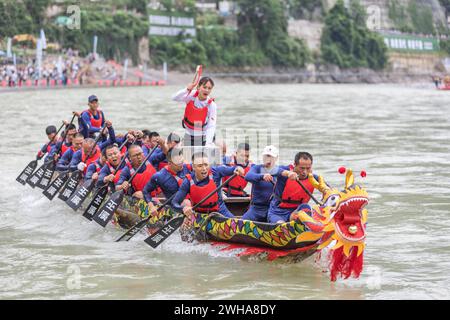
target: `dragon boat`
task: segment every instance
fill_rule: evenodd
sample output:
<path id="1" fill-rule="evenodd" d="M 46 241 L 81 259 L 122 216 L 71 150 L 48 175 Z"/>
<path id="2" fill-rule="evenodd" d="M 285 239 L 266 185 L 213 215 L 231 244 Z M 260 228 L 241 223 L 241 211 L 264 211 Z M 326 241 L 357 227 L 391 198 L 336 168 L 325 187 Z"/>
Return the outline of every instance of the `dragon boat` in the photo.
<path id="1" fill-rule="evenodd" d="M 367 212 L 365 208 L 369 200 L 367 192 L 362 186 L 355 184 L 353 173 L 350 169 L 346 171 L 345 188 L 340 191 L 327 185 L 321 176 L 317 181 L 311 174 L 308 179 L 323 195 L 322 200 L 323 204 L 303 209 L 292 214 L 293 220 L 282 224 L 275 224 L 256 222 L 239 218 L 248 206 L 249 198 L 225 198 L 228 208 L 238 217 L 234 218 L 227 218 L 216 212 L 208 214 L 195 213 L 189 226 L 182 226 L 180 231 L 182 240 L 189 242 L 195 240 L 202 242 L 208 242 L 225 250 L 241 249 L 237 255 L 245 260 L 256 256 L 259 260 L 281 260 L 291 262 L 299 262 L 329 247 L 328 255 L 331 280 L 335 281 L 339 276 L 346 278 L 352 276 L 358 278 L 362 270 L 366 234 Z M 115 222 L 123 228 L 128 228 L 139 220 L 148 216 L 148 210 L 146 202 L 142 200 L 135 203 L 126 202 L 116 213 Z M 147 230 L 150 234 L 162 226 L 176 214 L 172 209 L 159 211 L 157 216 L 152 217 L 148 223 Z"/>

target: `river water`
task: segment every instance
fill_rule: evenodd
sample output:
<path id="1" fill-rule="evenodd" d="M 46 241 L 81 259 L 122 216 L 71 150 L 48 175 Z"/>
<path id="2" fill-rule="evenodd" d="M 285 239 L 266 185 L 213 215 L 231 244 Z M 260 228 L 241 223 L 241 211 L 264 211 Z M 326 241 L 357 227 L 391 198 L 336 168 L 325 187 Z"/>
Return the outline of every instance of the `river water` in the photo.
<path id="1" fill-rule="evenodd" d="M 2 171 L 0 203 L 0 299 L 294 299 L 450 299 L 450 293 L 450 137 L 450 97 L 448 92 L 439 92 L 429 88 L 409 88 L 385 85 L 257 85 L 219 83 L 214 92 L 218 106 L 218 131 L 227 128 L 241 132 L 245 129 L 264 129 L 278 134 L 281 164 L 289 163 L 297 151 L 306 150 L 314 155 L 314 170 L 324 176 L 330 184 L 342 188 L 345 178 L 336 171 L 341 164 L 355 171 L 356 180 L 365 186 L 370 195 L 367 246 L 365 253 L 365 268 L 360 278 L 331 283 L 325 270 L 312 258 L 298 264 L 241 261 L 233 252 L 221 251 L 207 244 L 183 243 L 176 233 L 155 251 L 143 242 L 144 235 L 138 235 L 129 242 L 113 242 L 122 233 L 111 225 L 104 229 L 94 223 L 90 223 L 57 199 L 51 202 L 42 196 L 39 190 L 18 184 L 15 179 L 45 141 L 44 129 L 46 125 L 70 118 L 71 110 L 82 110 L 89 94 L 96 93 L 108 117 L 118 132 L 133 128 L 158 130 L 164 137 L 174 129 L 179 129 L 183 107 L 169 99 L 178 87 L 127 88 L 13 92 L 0 94 L 0 139 L 1 143 L 0 166 Z M 363 169 L 368 172 L 364 181 L 358 174 Z M 253 160 L 258 160 L 258 154 L 252 153 Z"/>

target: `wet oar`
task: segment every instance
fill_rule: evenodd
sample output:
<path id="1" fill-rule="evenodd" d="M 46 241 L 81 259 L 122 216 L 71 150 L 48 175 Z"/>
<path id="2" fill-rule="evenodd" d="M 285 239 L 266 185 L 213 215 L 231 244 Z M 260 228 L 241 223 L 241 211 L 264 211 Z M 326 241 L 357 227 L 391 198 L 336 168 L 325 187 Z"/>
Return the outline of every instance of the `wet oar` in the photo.
<path id="1" fill-rule="evenodd" d="M 93 189 L 95 185 L 95 180 L 91 179 L 85 181 L 81 187 L 77 190 L 77 192 L 72 195 L 66 202 L 70 208 L 71 207 L 74 211 L 78 210 L 86 199 Z M 124 155 L 121 161 L 118 166 L 119 169 L 121 167 L 126 158 L 126 155 Z M 120 150 L 125 144 L 128 140 L 127 138 L 120 148 L 118 149 Z"/>
<path id="2" fill-rule="evenodd" d="M 25 168 L 15 180 L 23 185 L 26 185 L 27 181 L 28 177 L 29 178 L 36 168 L 38 163 L 37 159 L 33 160 L 25 167 Z"/>
<path id="3" fill-rule="evenodd" d="M 61 189 L 67 181 L 69 177 L 69 172 L 65 171 L 60 173 L 59 174 L 55 180 L 43 191 L 44 196 L 48 198 L 48 199 L 52 201 L 56 195 Z"/>
<path id="4" fill-rule="evenodd" d="M 153 248 L 156 248 L 182 225 L 184 220 L 185 216 L 184 214 L 179 214 L 170 220 L 162 227 L 152 235 L 145 239 L 144 241 Z M 229 183 L 235 176 L 236 178 L 236 173 L 233 175 L 220 185 L 213 191 L 209 194 L 202 200 L 194 206 L 192 208 L 193 211 L 202 204 L 221 188 L 225 185 Z"/>
<path id="5" fill-rule="evenodd" d="M 152 216 L 149 212 L 149 216 L 143 220 L 140 221 L 133 226 L 124 233 L 121 237 L 116 240 L 116 242 L 124 241 L 128 241 L 138 233 L 147 223 L 152 217 Z M 173 194 L 173 195 L 158 207 L 157 212 L 158 212 L 168 205 L 170 205 L 170 203 L 174 197 L 176 193 Z"/>
<path id="6" fill-rule="evenodd" d="M 36 168 L 37 167 L 38 159 L 36 158 L 36 159 L 31 161 L 25 168 L 21 173 L 16 179 L 16 181 L 17 181 L 23 185 L 25 185 L 32 174 Z M 58 130 L 55 136 L 56 137 L 64 125 L 64 122 Z M 33 184 L 33 188 L 39 181 L 40 180 L 35 180 L 38 182 L 34 183 Z M 48 142 L 47 145 L 48 147 L 48 144 L 51 142 Z"/>
<path id="7" fill-rule="evenodd" d="M 55 159 L 52 159 L 50 163 L 47 166 L 45 170 L 44 174 L 42 178 L 37 184 L 36 186 L 40 188 L 45 190 L 49 185 L 53 176 L 56 167 L 56 163 Z M 65 131 L 62 138 L 61 143 L 55 153 L 55 155 L 59 155 L 62 149 L 62 146 L 66 139 L 68 130 L 65 130 Z M 73 115 L 72 119 L 67 127 L 72 124 L 76 116 L 77 115 Z M 61 127 L 59 130 L 61 130 L 62 126 Z"/>
<path id="8" fill-rule="evenodd" d="M 81 171 L 77 169 L 77 170 L 73 172 L 69 180 L 62 190 L 58 196 L 58 198 L 65 202 L 75 193 L 77 187 L 82 176 L 82 172 Z M 102 128 L 99 135 L 97 137 L 94 142 L 94 144 L 87 155 L 86 160 L 89 159 L 92 154 L 96 148 L 98 142 L 102 136 L 103 131 L 106 126 L 106 123 Z"/>
<path id="9" fill-rule="evenodd" d="M 99 210 L 97 214 L 92 219 L 104 228 L 112 218 L 114 213 L 119 205 L 122 203 L 124 195 L 124 189 L 122 189 L 112 194 L 108 201 Z M 139 171 L 154 152 L 158 146 L 155 146 L 151 151 L 145 158 L 140 165 L 135 171 L 133 175 L 126 181 L 130 184 L 134 178 L 138 173 Z"/>
<path id="10" fill-rule="evenodd" d="M 44 162 L 31 176 L 30 175 L 26 181 L 32 188 L 35 188 L 36 184 L 41 180 L 45 172 L 46 166 L 49 164 Z"/>
<path id="11" fill-rule="evenodd" d="M 107 195 L 108 191 L 108 184 L 105 184 L 105 185 L 99 188 L 94 195 L 93 199 L 91 201 L 84 212 L 82 216 L 89 220 L 92 220 L 93 216 L 95 215 L 102 204 Z"/>

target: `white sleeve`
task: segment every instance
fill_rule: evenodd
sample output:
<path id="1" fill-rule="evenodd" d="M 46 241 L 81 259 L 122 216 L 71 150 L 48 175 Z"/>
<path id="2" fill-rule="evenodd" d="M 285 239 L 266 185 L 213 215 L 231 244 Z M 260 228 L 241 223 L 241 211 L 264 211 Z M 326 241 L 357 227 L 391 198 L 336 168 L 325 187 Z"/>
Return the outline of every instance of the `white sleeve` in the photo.
<path id="1" fill-rule="evenodd" d="M 186 103 L 190 100 L 189 95 L 190 91 L 189 93 L 188 89 L 184 88 L 176 93 L 176 94 L 172 96 L 172 100 L 175 101 L 182 102 L 186 102 Z"/>
<path id="2" fill-rule="evenodd" d="M 208 120 L 206 128 L 205 127 L 206 133 L 206 145 L 211 144 L 213 144 L 213 139 L 215 134 L 217 115 L 217 105 L 213 101 L 208 108 Z"/>

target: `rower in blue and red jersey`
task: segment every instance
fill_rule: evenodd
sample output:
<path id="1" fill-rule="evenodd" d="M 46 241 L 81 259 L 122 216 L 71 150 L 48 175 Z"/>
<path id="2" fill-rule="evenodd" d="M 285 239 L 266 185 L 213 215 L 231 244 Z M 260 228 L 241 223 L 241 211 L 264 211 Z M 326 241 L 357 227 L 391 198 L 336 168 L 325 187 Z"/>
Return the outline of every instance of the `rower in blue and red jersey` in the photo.
<path id="1" fill-rule="evenodd" d="M 278 172 L 278 167 L 276 163 L 278 159 L 278 149 L 274 146 L 270 145 L 265 147 L 262 154 L 263 160 L 263 164 L 253 165 L 245 177 L 245 180 L 252 184 L 251 195 L 251 200 L 249 209 L 244 214 L 241 219 L 243 219 L 261 222 L 267 222 L 267 216 L 273 193 L 274 185 L 276 181 L 276 175 Z"/>
<path id="2" fill-rule="evenodd" d="M 50 157 L 51 153 L 50 154 L 52 147 L 54 147 L 57 143 L 59 138 L 57 135 L 57 128 L 53 125 L 49 125 L 51 126 L 47 126 L 45 132 L 49 140 L 49 142 L 48 142 L 42 146 L 38 153 L 36 157 L 39 160 L 43 158 L 46 153 L 47 155 L 44 161 L 46 161 L 51 158 Z"/>
<path id="3" fill-rule="evenodd" d="M 158 171 L 167 166 L 168 163 L 166 155 L 170 149 L 174 148 L 180 143 L 181 139 L 176 133 L 170 133 L 165 143 L 161 137 L 157 137 L 156 141 L 159 146 L 150 157 L 149 160 L 153 167 Z"/>
<path id="4" fill-rule="evenodd" d="M 238 146 L 235 154 L 229 157 L 224 156 L 224 164 L 233 167 L 241 166 L 244 170 L 244 176 L 248 173 L 253 164 L 249 159 L 250 155 L 250 147 L 248 143 L 240 143 Z M 231 181 L 229 182 L 228 186 L 224 187 L 223 189 L 225 193 L 228 197 L 244 197 L 249 196 L 244 190 L 248 183 L 244 177 L 236 177 Z M 225 176 L 222 181 L 224 181 L 230 177 Z"/>
<path id="5" fill-rule="evenodd" d="M 313 159 L 310 153 L 304 152 L 300 152 L 295 155 L 294 164 L 287 166 L 280 166 L 276 175 L 277 179 L 274 189 L 274 195 L 271 201 L 268 213 L 268 223 L 283 223 L 289 221 L 293 212 L 303 208 L 308 209 L 310 208 L 308 204 L 310 196 L 300 185 L 297 181 L 300 181 L 308 191 L 312 194 L 314 190 L 314 186 L 308 181 L 308 174 L 312 172 L 312 165 Z M 318 176 L 314 176 L 317 180 Z"/>
<path id="6" fill-rule="evenodd" d="M 88 99 L 88 104 L 89 108 L 85 110 L 81 113 L 81 117 L 86 124 L 87 125 L 89 137 L 93 137 L 97 133 L 98 133 L 103 126 L 105 122 L 105 116 L 102 110 L 99 109 L 99 101 L 96 95 L 91 95 Z"/>
<path id="7" fill-rule="evenodd" d="M 84 136 L 80 133 L 76 133 L 73 139 L 72 140 L 71 146 L 67 148 L 63 155 L 58 159 L 58 161 L 56 165 L 56 170 L 59 171 L 66 171 L 68 170 L 74 154 L 81 149 L 84 141 Z"/>
<path id="8" fill-rule="evenodd" d="M 155 214 L 157 209 L 153 201 L 154 192 L 156 192 L 160 189 L 163 193 L 166 199 L 168 199 L 178 191 L 186 175 L 191 173 L 190 166 L 184 164 L 184 159 L 182 149 L 174 148 L 169 150 L 167 156 L 168 164 L 158 172 L 154 174 L 144 188 L 143 193 L 144 199 L 148 204 L 150 214 Z"/>
<path id="9" fill-rule="evenodd" d="M 158 132 L 146 130 L 143 130 L 142 148 L 145 156 L 156 146 L 158 145 L 158 142 L 160 138 L 160 136 Z"/>
<path id="10" fill-rule="evenodd" d="M 192 174 L 186 176 L 178 191 L 172 201 L 172 206 L 176 211 L 181 211 L 187 216 L 192 219 L 192 208 L 202 200 L 209 194 L 220 186 L 221 180 L 224 176 L 229 176 L 235 173 L 240 176 L 244 175 L 244 170 L 240 167 L 230 167 L 222 165 L 218 166 L 210 167 L 208 156 L 202 152 L 197 152 L 192 155 Z M 218 212 L 227 217 L 235 217 L 226 207 L 222 199 L 222 191 L 219 189 L 201 205 L 195 209 L 196 212 L 205 213 Z M 190 204 L 183 202 L 189 194 L 190 198 Z"/>
<path id="11" fill-rule="evenodd" d="M 93 179 L 94 181 L 98 181 L 99 175 L 101 170 L 105 164 L 106 162 L 106 157 L 104 153 L 102 152 L 100 156 L 95 162 L 91 162 L 87 167 L 86 169 L 85 180 Z"/>
<path id="12" fill-rule="evenodd" d="M 126 165 L 122 170 L 119 180 L 117 183 L 116 188 L 118 190 L 124 189 L 128 194 L 134 197 L 139 199 L 143 199 L 143 190 L 145 186 L 151 178 L 156 172 L 155 168 L 154 168 L 149 161 L 146 161 L 144 165 L 140 168 L 136 175 L 130 183 L 127 182 L 136 171 L 142 163 L 144 161 L 145 157 L 141 147 L 137 145 L 133 145 L 128 149 L 128 153 L 130 161 L 130 166 Z"/>
<path id="13" fill-rule="evenodd" d="M 83 143 L 81 149 L 75 152 L 69 165 L 69 170 L 72 171 L 79 170 L 85 175 L 88 166 L 92 163 L 96 162 L 100 158 L 101 154 L 101 150 L 98 145 L 95 145 L 95 141 L 91 138 L 86 138 Z"/>
<path id="14" fill-rule="evenodd" d="M 116 186 L 120 178 L 120 175 L 123 169 L 126 165 L 126 162 L 122 162 L 122 158 L 128 155 L 122 155 L 117 145 L 108 145 L 102 152 L 102 156 L 103 154 L 106 159 L 106 161 L 100 171 L 98 180 L 97 187 L 102 187 L 104 184 L 111 183 Z"/>

